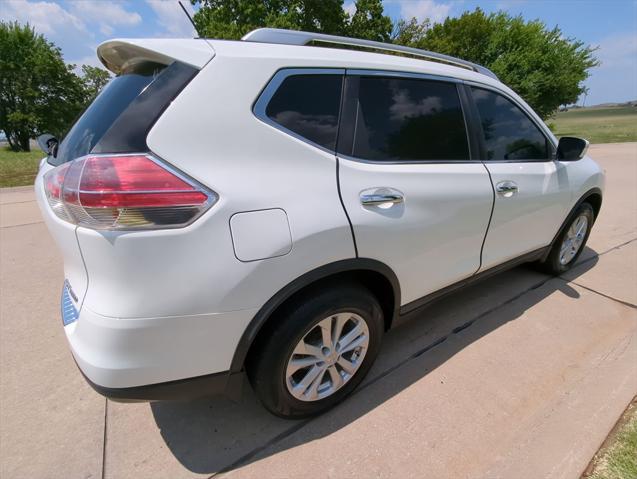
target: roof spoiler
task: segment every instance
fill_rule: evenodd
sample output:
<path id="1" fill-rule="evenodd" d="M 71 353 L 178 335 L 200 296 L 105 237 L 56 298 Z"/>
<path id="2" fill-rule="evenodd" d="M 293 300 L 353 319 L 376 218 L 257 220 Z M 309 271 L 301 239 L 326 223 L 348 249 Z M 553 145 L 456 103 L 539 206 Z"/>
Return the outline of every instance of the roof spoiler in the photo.
<path id="1" fill-rule="evenodd" d="M 97 56 L 106 68 L 115 74 L 119 74 L 129 66 L 136 63 L 150 61 L 167 65 L 175 61 L 179 61 L 199 69 L 206 65 L 215 55 L 214 50 L 207 40 L 199 39 L 113 39 L 100 44 L 97 49 Z"/>

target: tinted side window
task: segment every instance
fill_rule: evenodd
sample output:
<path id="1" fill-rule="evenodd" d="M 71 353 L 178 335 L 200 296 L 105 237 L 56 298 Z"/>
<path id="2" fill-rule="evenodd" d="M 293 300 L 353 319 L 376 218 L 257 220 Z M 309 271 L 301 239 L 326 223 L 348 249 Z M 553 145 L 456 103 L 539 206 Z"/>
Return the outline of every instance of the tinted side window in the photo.
<path id="1" fill-rule="evenodd" d="M 488 160 L 494 161 L 513 160 L 544 160 L 549 158 L 546 138 L 538 128 L 519 107 L 503 96 L 490 91 L 478 88 L 472 88 L 473 95 L 481 120 Z"/>
<path id="2" fill-rule="evenodd" d="M 272 97 L 266 108 L 266 115 L 275 122 L 309 140 L 331 150 L 335 150 L 340 104 L 342 81 L 342 75 L 318 74 L 312 75 L 294 75 L 286 78 Z"/>
<path id="3" fill-rule="evenodd" d="M 353 156 L 358 158 L 379 161 L 457 160 L 469 160 L 467 136 L 464 119 L 456 84 L 444 82 L 415 79 L 371 77 L 360 76 L 359 81 L 358 108 L 354 135 Z"/>

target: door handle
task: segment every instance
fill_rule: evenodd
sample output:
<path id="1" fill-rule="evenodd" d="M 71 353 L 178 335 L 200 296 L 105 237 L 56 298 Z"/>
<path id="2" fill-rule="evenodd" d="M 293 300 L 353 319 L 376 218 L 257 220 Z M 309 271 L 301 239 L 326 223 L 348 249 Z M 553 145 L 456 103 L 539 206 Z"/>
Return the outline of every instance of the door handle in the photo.
<path id="1" fill-rule="evenodd" d="M 393 194 L 368 194 L 364 195 L 361 195 L 360 199 L 362 204 L 366 206 L 375 206 L 389 203 L 393 204 L 402 203 L 404 199 L 401 195 Z"/>
<path id="2" fill-rule="evenodd" d="M 515 182 L 511 181 L 503 181 L 496 184 L 496 192 L 501 196 L 508 198 L 513 196 L 518 193 L 518 186 Z"/>
<path id="3" fill-rule="evenodd" d="M 371 193 L 369 189 L 360 193 L 360 201 L 363 206 L 379 206 L 386 205 L 386 207 L 390 207 L 395 204 L 404 203 L 404 197 L 402 193 L 394 189 L 388 188 L 374 188 Z"/>

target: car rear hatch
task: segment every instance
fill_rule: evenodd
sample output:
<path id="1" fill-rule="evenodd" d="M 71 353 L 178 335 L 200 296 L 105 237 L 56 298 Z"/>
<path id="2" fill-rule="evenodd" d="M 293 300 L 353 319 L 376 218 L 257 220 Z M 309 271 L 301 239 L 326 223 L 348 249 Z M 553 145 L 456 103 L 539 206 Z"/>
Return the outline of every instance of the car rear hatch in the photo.
<path id="1" fill-rule="evenodd" d="M 214 51 L 207 41 L 198 39 L 186 40 L 135 40 L 109 40 L 98 47 L 98 56 L 105 66 L 116 75 L 76 121 L 59 145 L 56 156 L 43 161 L 35 183 L 36 195 L 47 226 L 63 256 L 65 278 L 62 295 L 62 315 L 65 326 L 77 320 L 90 281 L 77 237 L 77 225 L 92 219 L 78 216 L 80 209 L 67 200 L 68 183 L 72 180 L 75 165 L 81 164 L 80 177 L 94 154 L 101 163 L 92 162 L 100 169 L 106 161 L 111 167 L 116 163 L 107 156 L 117 153 L 120 171 L 127 168 L 125 162 L 130 161 L 149 166 L 162 173 L 161 168 L 153 166 L 153 159 L 130 155 L 150 152 L 145 142 L 148 132 L 164 110 L 185 87 L 201 68 L 214 57 Z M 75 193 L 79 198 L 81 186 L 78 181 Z M 98 215 L 93 224 L 96 229 L 100 227 Z M 100 188 L 99 181 L 94 186 L 94 192 Z M 58 197 L 50 192 L 56 189 Z"/>

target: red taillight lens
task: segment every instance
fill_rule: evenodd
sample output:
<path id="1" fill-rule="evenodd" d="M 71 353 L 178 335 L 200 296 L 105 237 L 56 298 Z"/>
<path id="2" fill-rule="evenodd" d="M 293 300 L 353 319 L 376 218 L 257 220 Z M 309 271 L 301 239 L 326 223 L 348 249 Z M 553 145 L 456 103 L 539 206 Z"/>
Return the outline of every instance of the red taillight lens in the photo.
<path id="1" fill-rule="evenodd" d="M 102 155 L 84 157 L 50 171 L 44 178 L 45 188 L 49 202 L 55 213 L 61 218 L 79 225 L 100 229 L 134 229 L 154 227 L 178 227 L 189 223 L 211 206 L 218 199 L 214 193 L 175 173 L 148 155 Z"/>
<path id="2" fill-rule="evenodd" d="M 70 165 L 67 163 L 53 170 L 46 175 L 44 179 L 45 184 L 45 188 L 49 196 L 55 198 L 60 199 L 63 184 L 66 173 Z"/>

